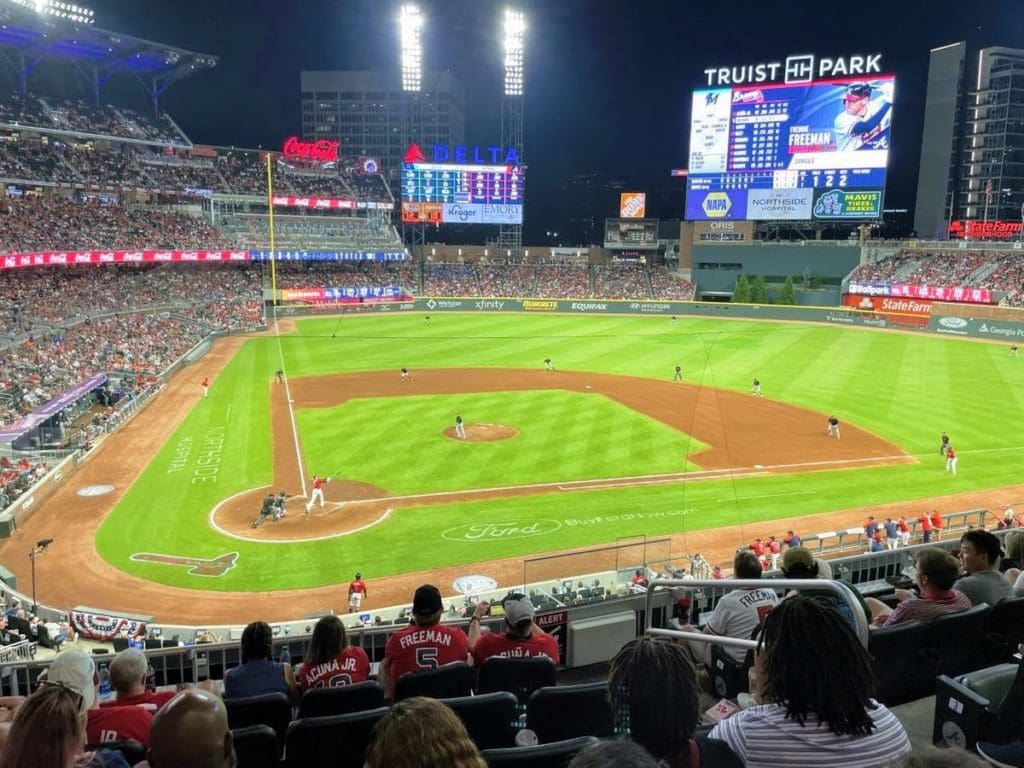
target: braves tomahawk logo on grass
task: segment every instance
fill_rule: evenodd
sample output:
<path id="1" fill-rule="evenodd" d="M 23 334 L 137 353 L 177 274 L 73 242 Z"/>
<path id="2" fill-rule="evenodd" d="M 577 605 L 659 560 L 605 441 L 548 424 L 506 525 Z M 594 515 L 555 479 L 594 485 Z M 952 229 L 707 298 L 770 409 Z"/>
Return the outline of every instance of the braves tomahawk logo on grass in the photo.
<path id="1" fill-rule="evenodd" d="M 151 562 L 169 565 L 189 566 L 189 575 L 210 576 L 219 577 L 235 566 L 238 556 L 238 552 L 231 552 L 215 558 L 209 559 L 194 558 L 151 553 L 136 553 L 131 556 L 131 560 L 139 562 Z"/>

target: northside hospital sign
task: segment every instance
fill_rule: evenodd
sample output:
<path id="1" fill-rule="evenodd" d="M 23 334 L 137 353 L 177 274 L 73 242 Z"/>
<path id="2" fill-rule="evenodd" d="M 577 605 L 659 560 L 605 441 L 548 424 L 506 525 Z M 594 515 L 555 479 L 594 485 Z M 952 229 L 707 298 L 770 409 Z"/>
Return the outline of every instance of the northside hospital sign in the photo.
<path id="1" fill-rule="evenodd" d="M 790 55 L 783 61 L 750 64 L 730 67 L 712 67 L 703 70 L 707 86 L 715 86 L 772 83 L 792 84 L 809 83 L 822 79 L 881 74 L 881 53 L 843 57 L 817 57 L 812 54 Z"/>

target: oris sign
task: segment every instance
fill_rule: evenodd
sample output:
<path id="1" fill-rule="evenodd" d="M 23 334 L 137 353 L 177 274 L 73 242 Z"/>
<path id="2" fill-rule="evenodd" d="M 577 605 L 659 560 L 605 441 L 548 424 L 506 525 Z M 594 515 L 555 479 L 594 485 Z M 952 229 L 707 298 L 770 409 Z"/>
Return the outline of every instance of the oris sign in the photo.
<path id="1" fill-rule="evenodd" d="M 337 161 L 340 142 L 321 139 L 314 142 L 302 142 L 295 136 L 291 136 L 283 143 L 282 152 L 284 157 L 325 163 Z"/>

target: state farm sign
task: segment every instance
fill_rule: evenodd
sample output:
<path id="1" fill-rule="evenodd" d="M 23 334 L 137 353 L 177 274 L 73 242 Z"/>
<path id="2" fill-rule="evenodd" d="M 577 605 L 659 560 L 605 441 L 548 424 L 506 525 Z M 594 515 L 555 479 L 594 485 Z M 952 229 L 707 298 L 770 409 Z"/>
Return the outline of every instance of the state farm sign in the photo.
<path id="1" fill-rule="evenodd" d="M 341 142 L 322 139 L 312 142 L 302 142 L 295 136 L 287 138 L 283 145 L 282 153 L 285 157 L 290 158 L 321 162 L 336 162 L 338 158 L 338 149 Z"/>
<path id="2" fill-rule="evenodd" d="M 950 236 L 969 239 L 1011 239 L 1020 235 L 1024 227 L 1020 221 L 1009 221 L 995 220 L 991 221 L 975 220 L 968 220 L 964 221 L 956 220 L 951 222 L 948 231 Z"/>

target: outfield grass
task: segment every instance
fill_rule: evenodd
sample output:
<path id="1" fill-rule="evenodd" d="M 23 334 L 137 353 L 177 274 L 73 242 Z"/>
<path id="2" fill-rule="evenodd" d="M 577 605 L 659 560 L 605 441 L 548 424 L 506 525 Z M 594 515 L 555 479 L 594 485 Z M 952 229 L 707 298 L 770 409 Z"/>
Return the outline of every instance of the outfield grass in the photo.
<path id="1" fill-rule="evenodd" d="M 335 583 L 355 567 L 374 576 L 606 542 L 634 534 L 665 534 L 937 495 L 1014 484 L 1023 465 L 1024 361 L 1008 357 L 1008 347 L 929 336 L 813 325 L 682 319 L 674 327 L 664 318 L 436 314 L 428 327 L 419 315 L 300 319 L 295 335 L 250 339 L 99 530 L 97 549 L 114 566 L 163 583 L 208 589 L 247 590 L 298 588 Z M 312 543 L 256 544 L 219 536 L 206 525 L 206 515 L 218 500 L 271 481 L 267 392 L 282 353 L 291 378 L 328 372 L 466 367 L 540 368 L 546 355 L 561 369 L 588 370 L 669 379 L 678 361 L 689 383 L 747 392 L 756 375 L 768 396 L 822 412 L 876 432 L 924 460 L 917 465 L 596 491 L 400 510 L 384 524 L 352 536 Z M 397 432 L 385 429 L 393 411 L 415 413 L 415 398 L 352 402 L 329 413 L 304 411 L 297 414 L 306 456 L 337 440 L 359 448 L 349 466 L 357 478 L 401 492 L 432 487 L 468 488 L 492 483 L 492 462 L 505 461 L 496 454 L 478 467 L 451 461 L 463 447 L 436 435 L 434 424 L 409 442 L 410 422 Z M 640 436 L 618 460 L 606 455 L 587 464 L 550 434 L 537 442 L 565 460 L 531 468 L 528 458 L 512 468 L 517 478 L 572 479 L 571 472 L 599 473 L 632 462 L 677 460 L 689 439 L 637 415 L 610 414 Z M 476 417 L 494 406 L 506 413 L 521 406 L 526 425 L 568 393 L 533 392 L 456 398 L 462 411 L 472 401 L 472 421 L 508 421 Z M 129 561 L 138 550 L 203 558 L 238 550 L 238 566 L 219 579 L 188 576 L 183 569 Z M 464 524 L 539 520 L 558 523 L 557 535 L 469 543 L 450 531 Z M 212 481 L 193 482 L 202 435 L 224 426 L 218 473 Z M 961 456 L 959 475 L 947 476 L 936 452 L 938 434 L 948 430 Z M 416 462 L 435 451 L 443 451 L 440 477 L 427 477 Z M 191 438 L 185 469 L 170 471 L 176 451 Z M 444 414 L 454 413 L 449 395 L 428 399 Z M 589 435 L 586 414 L 578 424 L 563 423 L 563 431 Z M 492 449 L 499 453 L 530 436 L 525 433 Z M 594 395 L 592 406 L 622 408 Z"/>

